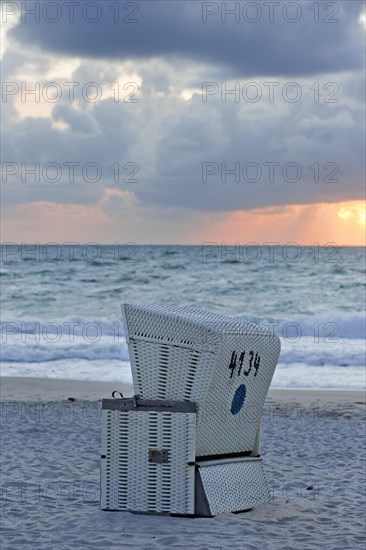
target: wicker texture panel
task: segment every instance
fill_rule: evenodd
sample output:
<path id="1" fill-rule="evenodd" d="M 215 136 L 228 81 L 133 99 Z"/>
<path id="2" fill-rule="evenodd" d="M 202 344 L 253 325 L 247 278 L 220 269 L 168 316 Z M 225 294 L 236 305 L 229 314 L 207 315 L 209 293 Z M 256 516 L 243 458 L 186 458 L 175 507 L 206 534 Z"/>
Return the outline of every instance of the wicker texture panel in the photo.
<path id="1" fill-rule="evenodd" d="M 102 414 L 102 454 L 107 456 L 101 459 L 101 508 L 107 510 L 118 510 L 183 514 L 194 514 L 194 466 L 188 466 L 188 462 L 194 463 L 195 457 L 195 431 L 196 417 L 195 413 L 175 413 L 135 411 L 123 412 L 103 409 Z M 149 451 L 152 449 L 167 451 L 168 463 L 149 463 Z"/>
<path id="2" fill-rule="evenodd" d="M 262 464 L 261 459 L 248 459 L 239 462 L 214 465 L 200 468 L 200 473 L 204 489 L 209 506 L 212 515 L 232 511 L 238 511 L 247 509 L 270 500 L 270 494 L 268 489 Z"/>
<path id="3" fill-rule="evenodd" d="M 280 349 L 278 338 L 268 337 L 260 335 L 227 335 L 216 358 L 212 376 L 208 383 L 204 401 L 199 403 L 197 434 L 197 456 L 214 455 L 253 451 L 257 432 L 260 426 L 260 421 L 264 403 L 275 369 Z M 238 390 L 244 394 L 243 402 L 236 398 Z"/>
<path id="4" fill-rule="evenodd" d="M 128 304 L 124 304 L 121 309 L 126 331 L 129 338 L 164 343 L 192 349 L 200 349 L 214 352 L 220 344 L 223 335 L 232 333 L 241 334 L 268 334 L 267 330 L 253 323 L 246 322 L 239 319 L 191 307 L 175 307 Z"/>
<path id="5" fill-rule="evenodd" d="M 207 380 L 211 378 L 213 372 L 214 354 L 210 352 L 203 352 L 175 346 L 131 339 L 129 348 L 135 393 L 145 399 L 172 399 L 201 402 L 207 390 Z"/>

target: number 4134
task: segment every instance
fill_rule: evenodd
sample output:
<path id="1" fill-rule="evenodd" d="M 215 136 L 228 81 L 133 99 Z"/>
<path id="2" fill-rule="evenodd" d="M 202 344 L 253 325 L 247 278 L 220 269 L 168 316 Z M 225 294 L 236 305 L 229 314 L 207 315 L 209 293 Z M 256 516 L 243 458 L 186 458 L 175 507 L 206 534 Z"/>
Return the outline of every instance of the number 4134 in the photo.
<path id="1" fill-rule="evenodd" d="M 260 357 L 258 353 L 254 353 L 254 351 L 249 351 L 248 356 L 249 364 L 247 369 L 243 368 L 246 352 L 244 350 L 240 355 L 238 360 L 238 355 L 234 350 L 232 353 L 231 360 L 229 365 L 230 375 L 231 380 L 237 370 L 237 376 L 243 375 L 248 376 L 254 367 L 254 376 L 256 376 L 260 365 Z"/>

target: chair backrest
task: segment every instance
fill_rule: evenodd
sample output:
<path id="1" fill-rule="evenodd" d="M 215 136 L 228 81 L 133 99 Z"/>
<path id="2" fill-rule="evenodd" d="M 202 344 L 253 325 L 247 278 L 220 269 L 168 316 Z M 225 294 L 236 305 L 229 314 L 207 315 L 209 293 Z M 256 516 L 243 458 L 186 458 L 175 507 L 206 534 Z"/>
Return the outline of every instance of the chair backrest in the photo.
<path id="1" fill-rule="evenodd" d="M 198 407 L 196 454 L 201 457 L 251 452 L 254 447 L 264 403 L 273 375 L 280 351 L 280 340 L 276 335 L 258 325 L 233 318 L 189 307 L 172 307 L 123 304 L 122 311 L 130 357 L 133 381 L 135 393 L 144 399 L 165 399 L 195 401 Z"/>

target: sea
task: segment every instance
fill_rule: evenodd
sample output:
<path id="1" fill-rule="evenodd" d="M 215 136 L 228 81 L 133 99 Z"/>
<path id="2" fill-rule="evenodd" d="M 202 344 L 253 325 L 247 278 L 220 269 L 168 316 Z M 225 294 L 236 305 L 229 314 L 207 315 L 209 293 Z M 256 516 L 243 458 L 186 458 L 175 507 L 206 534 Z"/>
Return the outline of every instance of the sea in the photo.
<path id="1" fill-rule="evenodd" d="M 199 246 L 141 245 L 134 243 L 114 243 L 109 245 L 68 243 L 29 244 L 8 243 L 1 246 L 1 375 L 6 376 L 108 381 L 127 383 L 132 381 L 128 352 L 121 317 L 121 303 L 130 303 L 193 306 L 257 323 L 275 332 L 281 339 L 282 349 L 272 384 L 273 388 L 297 388 L 358 390 L 365 388 L 365 247 L 339 247 L 332 243 L 302 247 L 294 243 L 282 246 L 250 244 L 205 243 Z"/>

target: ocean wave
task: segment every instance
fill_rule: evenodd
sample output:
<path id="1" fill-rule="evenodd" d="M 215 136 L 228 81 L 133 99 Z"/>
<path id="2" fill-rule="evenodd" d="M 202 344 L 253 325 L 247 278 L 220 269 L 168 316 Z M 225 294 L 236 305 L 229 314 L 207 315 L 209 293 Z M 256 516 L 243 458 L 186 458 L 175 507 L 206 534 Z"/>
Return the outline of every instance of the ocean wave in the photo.
<path id="1" fill-rule="evenodd" d="M 299 316 L 286 319 L 263 319 L 239 316 L 242 319 L 259 324 L 276 333 L 281 339 L 292 342 L 307 336 L 313 337 L 315 342 L 319 340 L 331 343 L 340 339 L 366 339 L 366 318 L 364 314 L 358 313 L 345 313 L 335 312 L 316 316 Z M 9 320 L 0 322 L 0 330 L 2 334 L 14 332 L 18 334 L 34 334 L 44 330 L 49 334 L 58 333 L 67 334 L 70 330 L 76 336 L 82 336 L 86 332 L 91 335 L 124 337 L 125 333 L 122 321 L 118 318 L 106 319 L 87 319 L 75 316 L 65 319 L 33 320 Z"/>
<path id="2" fill-rule="evenodd" d="M 66 320 L 50 321 L 1 321 L 2 341 L 1 361 L 6 362 L 39 362 L 78 359 L 89 361 L 102 360 L 116 360 L 125 361 L 129 360 L 123 324 L 119 319 L 108 319 L 90 320 L 79 317 L 72 317 Z M 338 314 L 317 317 L 300 317 L 287 321 L 262 321 L 262 325 L 272 328 L 280 336 L 282 347 L 279 363 L 283 365 L 301 364 L 305 366 L 360 367 L 364 366 L 365 337 L 365 318 L 360 314 Z"/>
<path id="3" fill-rule="evenodd" d="M 125 362 L 109 360 L 108 363 L 99 360 L 91 361 L 80 359 L 73 359 L 68 361 L 60 360 L 56 360 L 52 362 L 7 363 L 2 366 L 2 376 L 31 377 L 37 378 L 83 380 L 116 382 L 116 389 L 119 389 L 119 384 L 123 383 L 132 384 L 132 377 L 129 364 Z"/>
<path id="4" fill-rule="evenodd" d="M 84 336 L 91 338 L 105 336 L 113 336 L 117 338 L 123 338 L 125 333 L 122 321 L 118 319 L 86 319 L 75 316 L 62 320 L 42 320 L 0 321 L 0 329 L 2 336 L 2 342 L 7 341 L 7 336 L 15 335 L 30 334 L 39 335 L 47 340 L 48 335 L 57 334 L 63 336 Z"/>
<path id="5" fill-rule="evenodd" d="M 324 367 L 328 366 L 335 367 L 365 367 L 364 340 L 350 340 L 340 339 L 338 343 L 326 344 L 321 342 L 315 343 L 310 337 L 305 337 L 303 342 L 298 342 L 296 346 L 282 342 L 282 349 L 279 360 L 279 364 L 288 365 L 300 364 L 306 367 L 309 366 Z"/>
<path id="6" fill-rule="evenodd" d="M 117 339 L 113 336 L 95 337 L 73 337 L 72 341 L 66 336 L 59 338 L 58 334 L 47 335 L 48 341 L 44 338 L 40 340 L 37 334 L 7 335 L 7 341 L 2 346 L 0 357 L 2 362 L 49 362 L 61 360 L 68 361 L 74 359 L 82 359 L 88 361 L 103 360 L 107 362 L 111 360 L 129 361 L 128 349 L 124 337 Z M 314 342 L 311 337 L 303 337 L 301 341 L 293 343 L 282 341 L 282 348 L 279 360 L 279 365 L 290 366 L 296 364 L 301 364 L 305 370 L 309 366 L 323 367 L 330 366 L 335 368 L 342 367 L 364 367 L 365 363 L 364 356 L 364 340 L 354 340 L 341 339 L 335 343 Z"/>
<path id="7" fill-rule="evenodd" d="M 81 359 L 89 361 L 103 360 L 107 361 L 112 360 L 129 361 L 129 356 L 126 344 L 112 343 L 107 344 L 95 343 L 62 343 L 59 342 L 47 345 L 38 343 L 26 343 L 8 344 L 3 345 L 0 356 L 2 362 L 31 363 L 38 363 L 58 361 L 67 361 L 77 359 Z"/>
<path id="8" fill-rule="evenodd" d="M 266 326 L 275 332 L 279 337 L 290 340 L 294 340 L 299 337 L 311 336 L 315 339 L 325 339 L 331 342 L 340 338 L 353 339 L 362 339 L 366 338 L 366 318 L 364 314 L 358 313 L 347 313 L 333 312 L 335 313 L 321 314 L 318 316 L 302 316 L 281 320 L 272 319 L 264 321 L 259 321 L 259 324 Z"/>

